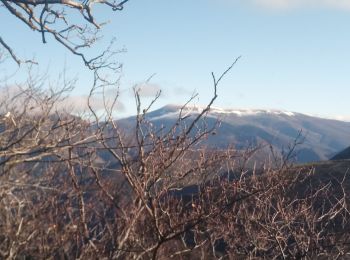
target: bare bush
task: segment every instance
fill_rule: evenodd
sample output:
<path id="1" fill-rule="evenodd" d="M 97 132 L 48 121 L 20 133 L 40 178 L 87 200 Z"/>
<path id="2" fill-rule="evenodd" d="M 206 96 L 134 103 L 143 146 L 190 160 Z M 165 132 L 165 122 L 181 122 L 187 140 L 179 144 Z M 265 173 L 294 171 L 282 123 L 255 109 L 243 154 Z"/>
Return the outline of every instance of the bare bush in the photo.
<path id="1" fill-rule="evenodd" d="M 235 63 L 217 79 L 213 76 L 214 91 L 212 99 L 204 109 L 197 114 L 184 115 L 187 104 L 179 109 L 179 115 L 172 126 L 155 127 L 146 115 L 160 94 L 150 104 L 143 109 L 138 89 L 134 88 L 137 113 L 134 126 L 127 126 L 113 119 L 113 110 L 118 98 L 112 100 L 102 115 L 90 105 L 91 118 L 85 114 L 83 118 L 57 110 L 55 105 L 73 87 L 70 83 L 55 91 L 43 91 L 35 80 L 12 97 L 2 100 L 0 130 L 0 178 L 1 182 L 0 205 L 0 255 L 5 259 L 38 258 L 123 259 L 199 259 L 266 258 L 334 258 L 348 256 L 349 244 L 348 178 L 346 172 L 340 171 L 330 174 L 329 169 L 322 171 L 309 167 L 296 167 L 287 162 L 298 140 L 291 147 L 291 153 L 286 153 L 261 167 L 253 168 L 249 162 L 256 149 L 240 152 L 234 149 L 220 150 L 204 147 L 201 142 L 212 135 L 220 122 L 209 126 L 205 118 L 217 96 L 217 88 L 222 78 Z M 97 77 L 90 98 L 106 85 Z M 41 109 L 33 112 L 32 107 Z M 19 107 L 18 102 L 25 106 Z"/>
<path id="2" fill-rule="evenodd" d="M 48 35 L 73 54 L 81 58 L 83 62 L 88 68 L 93 70 L 101 66 L 100 59 L 114 54 L 110 47 L 93 57 L 88 57 L 87 49 L 93 46 L 100 37 L 98 33 L 100 29 L 104 24 L 96 21 L 92 8 L 96 5 L 100 5 L 114 11 L 121 11 L 129 0 L 117 1 L 83 1 L 67 0 L 63 1 L 57 0 L 1 0 L 1 8 L 9 12 L 9 14 L 25 24 L 30 29 L 35 32 L 40 33 L 42 38 L 42 42 L 46 44 Z M 10 55 L 19 66 L 21 63 L 36 62 L 32 60 L 22 60 L 16 55 L 10 44 L 6 43 L 6 40 L 0 36 L 0 44 Z M 78 14 L 78 19 L 74 16 Z"/>

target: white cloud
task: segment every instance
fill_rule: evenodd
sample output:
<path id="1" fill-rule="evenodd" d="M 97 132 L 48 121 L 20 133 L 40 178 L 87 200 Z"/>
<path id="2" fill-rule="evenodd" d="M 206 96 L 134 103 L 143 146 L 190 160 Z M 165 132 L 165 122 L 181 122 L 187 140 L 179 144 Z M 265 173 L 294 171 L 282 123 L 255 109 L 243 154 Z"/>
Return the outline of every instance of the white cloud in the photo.
<path id="1" fill-rule="evenodd" d="M 76 114 L 80 114 L 89 111 L 88 102 L 88 97 L 86 96 L 70 96 L 68 97 L 62 101 L 58 102 L 55 108 L 58 110 L 63 110 Z M 96 95 L 90 98 L 90 105 L 95 111 L 104 110 L 106 105 L 108 109 L 109 109 L 111 105 L 114 100 L 114 96 L 110 96 L 105 98 L 105 99 L 101 96 Z M 119 101 L 117 100 L 115 104 L 114 109 L 120 111 L 118 112 L 123 112 L 125 109 L 124 105 Z"/>
<path id="2" fill-rule="evenodd" d="M 269 9 L 284 10 L 294 9 L 301 8 L 323 8 L 342 9 L 342 10 L 346 9 L 350 10 L 350 0 L 248 0 L 245 2 L 256 6 L 257 6 Z M 239 1 L 238 0 L 232 0 L 230 1 L 237 2 Z"/>
<path id="3" fill-rule="evenodd" d="M 288 0 L 254 0 L 253 3 L 254 4 L 260 6 L 258 7 L 262 7 L 272 9 L 287 9 L 294 8 L 300 4 L 301 3 L 297 0 L 292 1 Z"/>
<path id="4" fill-rule="evenodd" d="M 138 84 L 136 88 L 138 90 L 141 97 L 151 97 L 151 98 L 156 96 L 159 91 L 161 91 L 161 89 L 159 85 L 158 84 L 150 83 L 140 83 L 142 84 Z"/>
<path id="5" fill-rule="evenodd" d="M 192 96 L 196 93 L 198 92 L 194 89 L 187 88 L 183 87 L 176 87 L 172 89 L 174 90 L 173 91 L 174 95 L 184 97 L 190 98 Z"/>
<path id="6" fill-rule="evenodd" d="M 47 107 L 41 105 L 45 104 L 44 98 L 49 96 L 50 93 L 40 90 L 23 89 L 15 85 L 0 87 L 0 114 L 5 114 L 9 111 L 18 111 L 19 113 L 23 110 L 27 110 L 28 113 L 36 114 L 37 113 L 42 113 L 43 109 L 47 109 Z M 59 111 L 63 111 L 74 114 L 81 114 L 89 111 L 88 102 L 88 96 L 84 95 L 79 95 L 77 96 L 71 96 L 63 97 L 55 101 L 52 112 Z M 114 100 L 117 91 L 107 90 L 104 97 L 102 93 L 95 93 L 90 99 L 90 106 L 96 111 L 105 110 L 105 106 L 109 109 Z M 114 108 L 117 112 L 124 112 L 125 106 L 117 99 Z"/>
<path id="7" fill-rule="evenodd" d="M 334 116 L 329 116 L 326 118 L 337 120 L 348 122 L 350 122 L 350 115 L 336 115 Z"/>

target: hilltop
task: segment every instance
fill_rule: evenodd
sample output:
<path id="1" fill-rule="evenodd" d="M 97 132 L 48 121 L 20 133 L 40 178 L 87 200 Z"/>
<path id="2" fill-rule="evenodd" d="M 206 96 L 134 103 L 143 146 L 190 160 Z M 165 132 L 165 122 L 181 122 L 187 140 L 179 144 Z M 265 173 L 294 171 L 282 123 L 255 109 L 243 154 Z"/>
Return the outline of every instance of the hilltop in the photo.
<path id="1" fill-rule="evenodd" d="M 226 109 L 213 107 L 205 117 L 205 124 L 209 127 L 213 126 L 219 122 L 216 132 L 217 134 L 207 139 L 205 143 L 209 148 L 224 149 L 231 145 L 240 150 L 257 145 L 266 145 L 271 146 L 278 151 L 287 150 L 290 145 L 301 133 L 303 142 L 298 146 L 296 157 L 296 162 L 310 162 L 314 161 L 327 160 L 349 145 L 350 135 L 350 123 L 342 121 L 322 118 L 295 112 L 270 109 L 271 110 L 261 109 Z M 147 120 L 156 128 L 165 127 L 171 127 L 179 117 L 181 106 L 175 105 L 168 105 L 154 111 L 150 112 L 146 115 Z M 204 107 L 196 106 L 190 106 L 183 109 L 181 113 L 181 117 L 184 122 L 188 122 L 201 112 Z M 136 117 L 130 117 L 119 120 L 122 125 L 133 126 Z"/>

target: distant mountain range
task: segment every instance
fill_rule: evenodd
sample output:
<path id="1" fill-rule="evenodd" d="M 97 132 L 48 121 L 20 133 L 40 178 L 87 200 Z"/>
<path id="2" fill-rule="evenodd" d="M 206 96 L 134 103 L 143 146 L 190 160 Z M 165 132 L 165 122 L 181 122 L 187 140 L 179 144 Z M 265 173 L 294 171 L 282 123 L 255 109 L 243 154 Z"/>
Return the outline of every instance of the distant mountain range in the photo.
<path id="1" fill-rule="evenodd" d="M 350 145 L 350 123 L 341 121 L 321 118 L 293 112 L 277 110 L 253 110 L 212 108 L 206 117 L 206 121 L 209 126 L 214 125 L 218 119 L 221 123 L 216 132 L 217 134 L 208 139 L 206 143 L 209 147 L 223 149 L 232 145 L 238 149 L 243 149 L 249 146 L 261 144 L 268 144 L 278 150 L 285 149 L 291 144 L 301 130 L 304 141 L 297 149 L 297 162 L 306 162 L 327 160 Z M 172 126 L 179 116 L 180 106 L 174 105 L 169 105 L 148 113 L 147 118 L 156 128 Z M 182 117 L 189 121 L 203 109 L 200 107 L 187 107 L 182 113 Z M 130 126 L 135 123 L 135 117 L 130 117 L 119 120 L 121 124 Z"/>
<path id="2" fill-rule="evenodd" d="M 331 158 L 331 160 L 350 160 L 350 147 L 348 147 L 346 148 Z"/>

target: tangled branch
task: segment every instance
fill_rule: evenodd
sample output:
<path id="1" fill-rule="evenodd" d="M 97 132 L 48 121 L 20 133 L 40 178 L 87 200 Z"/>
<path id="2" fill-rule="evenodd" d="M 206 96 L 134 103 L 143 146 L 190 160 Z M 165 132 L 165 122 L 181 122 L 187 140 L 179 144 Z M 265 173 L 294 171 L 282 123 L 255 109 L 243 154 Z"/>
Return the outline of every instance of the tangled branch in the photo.
<path id="1" fill-rule="evenodd" d="M 92 70 L 99 68 L 95 61 L 103 56 L 108 55 L 108 53 L 104 52 L 92 58 L 87 58 L 86 50 L 91 47 L 99 39 L 98 32 L 105 23 L 98 23 L 92 10 L 94 5 L 97 4 L 106 6 L 114 11 L 119 11 L 123 10 L 124 6 L 129 0 L 118 1 L 92 0 L 74 1 L 76 0 L 1 0 L 0 8 L 8 9 L 7 11 L 28 26 L 32 30 L 41 34 L 43 44 L 47 42 L 47 35 L 50 35 L 73 54 L 80 57 L 88 68 Z M 20 59 L 10 45 L 0 35 L 0 44 L 10 55 L 15 62 L 19 65 L 28 62 L 34 62 Z M 77 12 L 84 22 L 77 23 L 71 18 L 72 14 L 71 9 Z"/>

